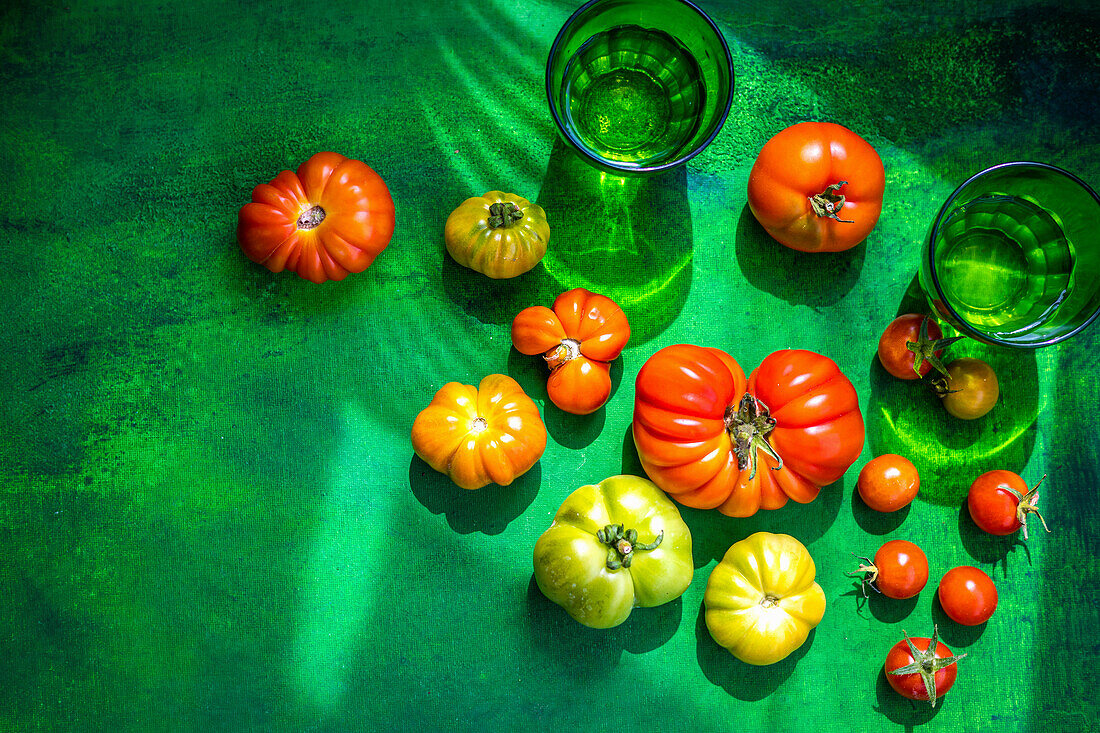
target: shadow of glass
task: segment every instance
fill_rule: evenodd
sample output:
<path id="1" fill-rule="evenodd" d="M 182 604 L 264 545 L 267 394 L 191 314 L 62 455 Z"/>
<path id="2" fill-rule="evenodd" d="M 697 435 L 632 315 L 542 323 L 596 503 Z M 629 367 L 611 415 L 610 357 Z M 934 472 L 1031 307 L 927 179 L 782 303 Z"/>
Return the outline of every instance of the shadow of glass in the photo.
<path id="1" fill-rule="evenodd" d="M 611 298 L 624 310 L 631 327 L 631 345 L 643 344 L 663 332 L 681 311 L 690 289 L 692 274 L 692 220 L 688 202 L 685 166 L 651 177 L 616 177 L 593 168 L 557 139 L 554 144 L 538 202 L 545 210 L 551 227 L 551 241 L 542 267 L 558 285 L 558 293 L 579 286 Z"/>
<path id="2" fill-rule="evenodd" d="M 714 641 L 707 627 L 705 619 L 705 604 L 700 604 L 696 626 L 696 652 L 700 667 L 705 677 L 713 684 L 723 689 L 735 698 L 745 701 L 756 701 L 764 699 L 773 693 L 791 676 L 799 661 L 811 649 L 817 630 L 811 630 L 806 641 L 787 657 L 771 665 L 761 666 L 750 665 L 736 658 L 727 650 Z"/>
<path id="3" fill-rule="evenodd" d="M 670 640 L 679 627 L 683 611 L 682 596 L 658 607 L 635 608 L 623 623 L 610 629 L 593 629 L 580 624 L 542 593 L 532 575 L 528 586 L 527 601 L 528 633 L 533 643 L 572 674 L 587 677 L 604 676 L 617 664 L 624 651 L 635 655 L 655 650 Z"/>
<path id="4" fill-rule="evenodd" d="M 1019 472 L 1027 465 L 1036 442 L 1038 407 L 1038 371 L 1034 352 L 990 346 L 968 338 L 951 345 L 944 356 L 945 363 L 966 356 L 986 360 L 997 374 L 1000 387 L 1000 399 L 989 414 L 975 420 L 959 420 L 947 413 L 925 382 L 898 380 L 885 371 L 876 355 L 872 355 L 869 369 L 870 397 L 865 411 L 868 441 L 875 456 L 890 453 L 905 456 L 914 462 L 920 474 L 921 484 L 919 498 L 938 505 L 957 505 L 964 500 L 974 479 L 988 470 L 1001 469 Z M 929 312 L 915 275 L 898 309 L 898 314 Z"/>
<path id="5" fill-rule="evenodd" d="M 863 243 L 843 252 L 829 253 L 805 253 L 791 249 L 774 240 L 757 221 L 746 203 L 738 220 L 735 245 L 737 261 L 747 281 L 758 290 L 770 293 L 791 304 L 820 307 L 834 304 L 846 295 L 859 279 L 863 264 L 867 245 Z"/>
<path id="6" fill-rule="evenodd" d="M 445 475 L 434 470 L 418 456 L 413 455 L 409 469 L 409 483 L 414 495 L 421 504 L 433 514 L 444 514 L 451 528 L 461 534 L 480 532 L 492 535 L 499 534 L 533 502 L 541 482 L 541 466 L 538 462 L 526 473 L 519 477 L 509 486 L 490 484 L 480 489 L 471 491 L 460 488 Z"/>

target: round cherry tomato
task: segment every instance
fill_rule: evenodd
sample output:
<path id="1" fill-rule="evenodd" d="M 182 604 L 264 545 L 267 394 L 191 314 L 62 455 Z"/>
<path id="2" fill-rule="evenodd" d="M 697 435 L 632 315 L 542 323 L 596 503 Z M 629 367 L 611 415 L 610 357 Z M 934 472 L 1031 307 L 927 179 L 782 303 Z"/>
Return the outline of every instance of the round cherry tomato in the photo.
<path id="1" fill-rule="evenodd" d="M 1038 516 L 1045 530 L 1050 531 L 1044 519 L 1036 507 L 1038 500 L 1038 490 L 1043 478 L 1031 490 L 1019 475 L 1005 470 L 995 470 L 984 473 L 975 480 L 968 493 L 967 502 L 969 512 L 976 525 L 985 532 L 995 535 L 1007 535 L 1023 528 L 1023 539 L 1027 539 L 1027 515 L 1032 514 Z"/>
<path id="2" fill-rule="evenodd" d="M 997 590 L 991 578 L 980 569 L 970 566 L 959 566 L 948 571 L 941 579 L 938 590 L 938 598 L 945 613 L 955 622 L 963 625 L 974 626 L 986 622 L 995 611 L 998 600 Z"/>
<path id="3" fill-rule="evenodd" d="M 930 317 L 918 314 L 906 314 L 897 317 L 890 323 L 880 337 L 877 352 L 880 362 L 888 373 L 900 379 L 913 380 L 921 378 L 933 368 L 944 374 L 948 372 L 940 360 L 945 347 L 960 337 L 943 339 L 941 327 Z"/>
<path id="4" fill-rule="evenodd" d="M 980 359 L 966 357 L 952 361 L 947 367 L 948 375 L 942 388 L 939 389 L 944 406 L 950 414 L 960 419 L 969 420 L 984 416 L 994 407 L 999 397 L 999 385 L 997 377 L 991 366 Z"/>
<path id="5" fill-rule="evenodd" d="M 314 155 L 293 172 L 283 171 L 269 183 L 256 186 L 252 194 L 252 202 L 241 208 L 238 218 L 237 237 L 245 255 L 275 273 L 288 269 L 315 283 L 344 279 L 348 274 L 364 271 L 388 245 L 395 229 L 395 212 L 393 200 L 382 178 L 366 164 L 333 152 L 322 152 Z"/>
<path id="6" fill-rule="evenodd" d="M 885 454 L 870 460 L 860 471 L 857 483 L 857 489 L 861 498 L 868 507 L 879 512 L 892 512 L 907 506 L 918 494 L 920 482 L 918 472 L 913 463 L 903 456 L 892 454 Z"/>
<path id="7" fill-rule="evenodd" d="M 876 224 L 881 212 L 885 181 L 883 163 L 873 147 L 854 132 L 834 123 L 803 122 L 784 129 L 769 140 L 762 148 L 751 170 L 748 185 L 748 203 L 754 216 L 771 236 L 787 247 L 806 252 L 832 252 L 850 249 L 863 241 Z"/>
<path id="8" fill-rule="evenodd" d="M 858 558 L 868 564 L 861 565 L 855 573 L 867 573 L 864 577 L 864 586 L 869 585 L 887 597 L 895 599 L 907 599 L 919 594 L 927 583 L 929 570 L 925 553 L 914 543 L 904 540 L 891 540 L 882 545 L 875 555 L 873 562 L 865 558 Z"/>
<path id="9" fill-rule="evenodd" d="M 863 449 L 865 431 L 855 388 L 830 358 L 805 350 L 784 350 L 771 353 L 746 379 L 741 366 L 722 350 L 682 344 L 662 348 L 644 364 L 637 375 L 632 432 L 642 466 L 651 479 L 683 505 L 705 509 L 715 508 L 729 516 L 749 516 L 761 509 L 778 509 L 791 499 L 803 504 L 812 501 L 823 487 L 840 479 Z"/>
<path id="10" fill-rule="evenodd" d="M 551 370 L 546 390 L 552 402 L 566 412 L 581 415 L 592 413 L 606 403 L 611 393 L 610 363 L 619 356 L 631 336 L 629 324 L 621 308 L 611 299 L 577 287 L 558 296 L 552 310 L 543 306 L 532 306 L 524 309 L 515 318 L 512 325 L 512 341 L 517 350 L 526 355 L 541 354 Z"/>
<path id="11" fill-rule="evenodd" d="M 929 701 L 934 708 L 937 700 L 949 691 L 957 677 L 957 662 L 967 654 L 954 656 L 949 648 L 938 640 L 938 629 L 934 627 L 932 638 L 911 638 L 907 636 L 892 647 L 886 657 L 884 668 L 888 682 L 892 688 L 902 696 L 912 700 Z"/>

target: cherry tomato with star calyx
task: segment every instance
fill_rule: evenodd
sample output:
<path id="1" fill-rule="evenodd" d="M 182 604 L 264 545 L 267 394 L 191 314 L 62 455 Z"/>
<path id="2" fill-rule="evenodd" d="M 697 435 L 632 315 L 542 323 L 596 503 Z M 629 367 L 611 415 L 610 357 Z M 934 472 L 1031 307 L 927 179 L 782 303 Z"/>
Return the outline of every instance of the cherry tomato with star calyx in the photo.
<path id="1" fill-rule="evenodd" d="M 950 690 L 957 678 L 957 662 L 968 655 L 955 656 L 949 648 L 938 640 L 938 628 L 934 627 L 932 638 L 911 638 L 903 631 L 904 639 L 896 643 L 887 654 L 884 669 L 888 683 L 897 693 L 911 700 L 929 701 L 933 708 L 938 700 Z"/>
<path id="2" fill-rule="evenodd" d="M 959 566 L 948 571 L 940 581 L 937 595 L 941 606 L 950 619 L 962 625 L 975 626 L 984 623 L 993 615 L 998 603 L 998 594 L 995 584 L 989 576 L 978 568 L 970 566 Z"/>
<path id="3" fill-rule="evenodd" d="M 1046 532 L 1050 531 L 1043 517 L 1036 507 L 1038 500 L 1038 490 L 1043 478 L 1031 490 L 1020 476 L 1010 471 L 995 470 L 984 473 L 975 480 L 968 493 L 967 504 L 970 515 L 977 526 L 987 533 L 1000 536 L 1007 535 L 1022 529 L 1024 540 L 1028 538 L 1027 519 L 1029 514 L 1036 514 Z"/>
<path id="4" fill-rule="evenodd" d="M 962 337 L 943 338 L 941 327 L 929 316 L 917 314 L 904 314 L 896 318 L 889 324 L 880 337 L 877 352 L 881 364 L 892 376 L 905 380 L 915 380 L 921 378 L 934 368 L 946 377 L 948 373 L 940 358 L 945 347 Z"/>
<path id="5" fill-rule="evenodd" d="M 907 599 L 916 596 L 926 585 L 929 572 L 927 558 L 924 552 L 914 543 L 904 540 L 891 540 L 882 545 L 875 555 L 873 561 L 864 557 L 857 558 L 864 563 L 856 571 L 847 573 L 851 577 L 864 573 L 863 586 L 865 596 L 868 586 L 885 596 L 894 599 Z"/>
<path id="6" fill-rule="evenodd" d="M 869 461 L 860 471 L 857 482 L 857 490 L 864 503 L 873 510 L 881 512 L 893 512 L 909 505 L 918 494 L 920 483 L 919 474 L 913 463 L 903 456 L 892 454 L 884 454 Z"/>
<path id="7" fill-rule="evenodd" d="M 780 131 L 763 146 L 751 170 L 748 185 L 748 204 L 755 218 L 772 237 L 787 247 L 804 252 L 837 252 L 850 249 L 864 241 L 879 219 L 885 186 L 885 173 L 881 159 L 873 147 L 853 131 L 834 123 L 802 122 Z"/>

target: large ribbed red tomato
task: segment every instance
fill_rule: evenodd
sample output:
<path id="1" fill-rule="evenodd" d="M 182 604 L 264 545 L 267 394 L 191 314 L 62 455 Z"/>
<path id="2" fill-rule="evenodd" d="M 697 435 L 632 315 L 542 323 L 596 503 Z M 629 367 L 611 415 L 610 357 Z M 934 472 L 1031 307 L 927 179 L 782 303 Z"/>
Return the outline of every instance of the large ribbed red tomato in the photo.
<path id="1" fill-rule="evenodd" d="M 748 204 L 754 216 L 771 236 L 788 247 L 805 252 L 846 251 L 862 242 L 873 229 L 881 213 L 886 175 L 881 159 L 871 145 L 851 130 L 834 123 L 804 122 L 783 129 L 764 145 L 751 170 L 748 185 Z"/>
<path id="2" fill-rule="evenodd" d="M 382 178 L 366 164 L 333 152 L 321 152 L 312 156 L 294 172 L 285 169 L 269 183 L 256 186 L 251 199 L 239 212 L 237 234 L 240 245 L 248 258 L 275 272 L 288 269 L 315 283 L 344 279 L 348 274 L 364 271 L 388 245 L 395 228 L 394 202 Z"/>
<path id="3" fill-rule="evenodd" d="M 743 370 L 732 357 L 719 349 L 677 344 L 658 351 L 640 369 L 636 384 L 633 436 L 642 465 L 651 479 L 680 503 L 697 508 L 713 508 L 732 516 L 749 516 L 761 509 L 778 509 L 791 499 L 801 503 L 812 502 L 823 486 L 837 481 L 860 455 L 864 442 L 864 424 L 853 385 L 829 358 L 806 350 L 780 350 L 768 356 L 746 381 Z"/>

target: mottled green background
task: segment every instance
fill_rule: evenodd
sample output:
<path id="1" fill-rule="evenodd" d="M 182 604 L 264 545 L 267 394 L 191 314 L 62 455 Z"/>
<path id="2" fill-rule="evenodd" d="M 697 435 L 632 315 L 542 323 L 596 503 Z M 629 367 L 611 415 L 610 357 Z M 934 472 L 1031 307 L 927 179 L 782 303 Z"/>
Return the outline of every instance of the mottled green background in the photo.
<path id="1" fill-rule="evenodd" d="M 686 168 L 647 182 L 602 180 L 558 145 L 542 91 L 545 57 L 555 33 L 573 9 L 570 2 L 73 2 L 8 2 L 0 12 L 0 300 L 5 326 L 0 407 L 0 730 L 577 730 L 877 730 L 1096 731 L 1100 616 L 1097 325 L 1065 345 L 1026 354 L 960 346 L 991 361 L 1000 371 L 1004 402 L 978 425 L 953 422 L 920 388 L 888 379 L 873 355 L 877 335 L 897 312 L 912 307 L 920 241 L 940 202 L 968 175 L 996 162 L 1032 158 L 1059 165 L 1100 187 L 1100 16 L 1092 3 L 874 2 L 706 1 L 736 56 L 736 103 L 720 138 Z M 833 357 L 858 388 L 870 436 L 859 464 L 815 502 L 741 520 L 685 509 L 695 540 L 696 580 L 681 599 L 601 633 L 577 626 L 532 584 L 531 547 L 569 490 L 640 466 L 628 434 L 635 374 L 648 355 L 677 341 L 724 347 L 749 369 L 776 348 L 809 347 Z M 368 272 L 319 287 L 246 261 L 233 239 L 237 212 L 255 186 L 323 149 L 365 160 L 388 181 L 399 215 L 394 241 Z M 865 245 L 840 255 L 805 256 L 775 245 L 745 209 L 745 182 L 757 150 L 777 130 L 802 119 L 840 121 L 876 146 L 888 171 L 883 218 Z M 792 533 L 811 548 L 830 607 L 805 647 L 772 668 L 745 667 L 713 643 L 700 619 L 706 576 L 728 546 L 759 528 Z M 444 381 L 475 382 L 492 371 L 512 374 L 542 407 L 551 439 L 541 463 L 511 487 L 463 492 L 412 455 L 410 422 Z M 581 284 L 620 299 L 636 334 L 613 371 L 616 387 L 608 407 L 587 418 L 567 417 L 547 402 L 542 364 L 510 349 L 509 322 L 517 311 Z M 447 213 L 464 198 L 499 187 L 540 201 L 555 232 L 545 264 L 517 280 L 497 283 L 459 267 L 446 255 L 441 236 Z M 946 620 L 929 587 L 914 602 L 863 601 L 843 571 L 889 537 L 916 539 L 930 554 L 933 581 L 955 564 L 979 564 L 998 581 L 1001 607 L 986 626 L 967 630 Z M 1016 470 L 1031 482 L 1048 473 L 1043 505 L 1054 532 L 1036 531 L 1028 547 L 978 533 L 959 503 L 973 476 L 992 467 Z M 879 666 L 901 631 L 927 635 L 934 623 L 963 660 L 956 686 L 935 711 L 894 696 Z M 886 451 L 906 452 L 923 472 L 922 498 L 900 516 L 872 515 L 853 497 L 857 466 Z"/>

